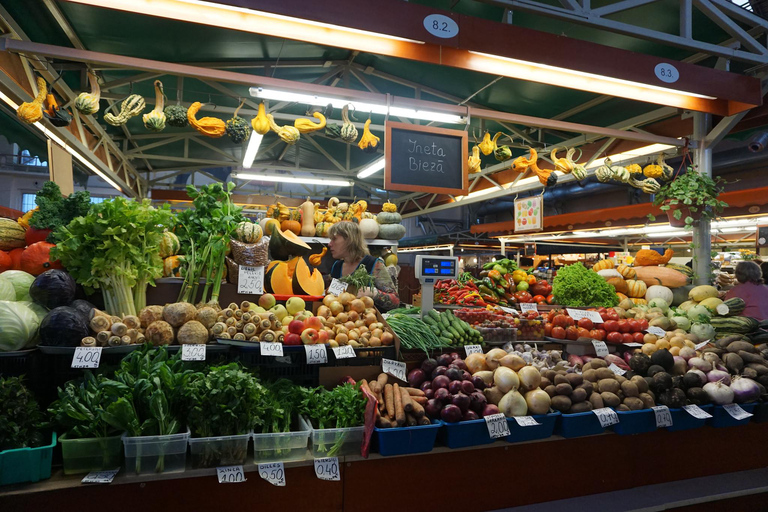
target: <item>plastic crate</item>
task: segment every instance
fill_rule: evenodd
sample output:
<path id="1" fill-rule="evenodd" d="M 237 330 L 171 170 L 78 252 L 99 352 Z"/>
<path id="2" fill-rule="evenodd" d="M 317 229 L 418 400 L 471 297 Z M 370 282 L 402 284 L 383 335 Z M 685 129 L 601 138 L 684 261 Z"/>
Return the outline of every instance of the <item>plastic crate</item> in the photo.
<path id="1" fill-rule="evenodd" d="M 710 413 L 713 417 L 708 420 L 708 425 L 717 428 L 739 426 L 747 424 L 753 418 L 749 417 L 741 420 L 735 420 L 722 406 L 716 405 Z M 757 402 L 751 402 L 753 403 L 737 404 L 747 412 L 752 413 L 757 405 Z"/>
<path id="2" fill-rule="evenodd" d="M 50 478 L 51 474 L 52 454 L 57 441 L 56 432 L 51 434 L 51 443 L 45 446 L 30 448 L 22 448 L 4 451 L 0 451 L 0 485 L 29 482 L 36 482 L 40 480 Z"/>
<path id="3" fill-rule="evenodd" d="M 516 318 L 515 322 L 517 330 L 517 339 L 525 341 L 539 341 L 544 339 L 544 320 L 540 319 L 531 320 L 523 318 Z"/>
<path id="4" fill-rule="evenodd" d="M 332 349 L 328 349 L 328 357 L 330 366 L 381 366 L 383 358 L 395 360 L 397 358 L 396 349 L 394 345 L 389 346 L 371 347 L 359 348 L 355 348 L 356 358 L 347 358 L 337 359 Z"/>
<path id="5" fill-rule="evenodd" d="M 555 429 L 555 434 L 559 435 L 566 438 L 573 438 L 599 434 L 603 433 L 605 429 L 601 426 L 598 418 L 592 411 L 580 413 L 566 414 L 561 415 Z"/>
<path id="6" fill-rule="evenodd" d="M 768 402 L 758 402 L 753 412 L 754 416 L 752 418 L 753 421 L 757 423 L 763 423 L 768 422 Z"/>
<path id="7" fill-rule="evenodd" d="M 475 329 L 480 332 L 483 337 L 483 341 L 487 343 L 498 343 L 515 342 L 517 339 L 517 328 L 494 328 L 478 327 Z"/>
<path id="8" fill-rule="evenodd" d="M 114 469 L 121 466 L 122 452 L 122 435 L 108 437 L 94 438 L 70 439 L 65 435 L 60 436 L 59 441 L 62 451 L 64 474 L 71 474 L 87 473 L 94 471 Z"/>
<path id="9" fill-rule="evenodd" d="M 616 411 L 619 418 L 619 423 L 610 427 L 614 432 L 620 435 L 631 435 L 651 432 L 657 430 L 655 412 L 651 409 L 644 409 L 635 411 Z"/>
<path id="10" fill-rule="evenodd" d="M 254 433 L 252 436 L 254 448 L 254 463 L 258 464 L 260 463 L 298 461 L 306 460 L 310 458 L 308 448 L 308 443 L 311 433 L 310 429 L 300 429 L 300 431 L 280 433 Z"/>
<path id="11" fill-rule="evenodd" d="M 258 344 L 253 347 L 242 347 L 238 346 L 232 347 L 230 354 L 249 368 L 257 368 L 260 376 L 268 380 L 276 380 L 280 378 L 286 378 L 298 385 L 314 387 L 319 386 L 319 367 L 324 365 L 313 364 L 309 365 L 306 361 L 306 353 L 303 345 L 299 346 L 283 346 L 283 357 L 262 356 Z M 333 353 L 331 349 L 327 348 L 329 363 L 333 360 Z"/>
<path id="12" fill-rule="evenodd" d="M 688 430 L 702 427 L 707 423 L 707 418 L 701 419 L 695 418 L 684 409 L 680 408 L 672 408 L 670 411 L 672 417 L 673 425 L 672 427 L 667 427 L 667 431 L 675 431 Z M 698 406 L 707 413 L 712 414 L 713 405 L 703 405 Z"/>
<path id="13" fill-rule="evenodd" d="M 383 456 L 391 456 L 424 453 L 430 452 L 434 447 L 437 435 L 443 422 L 435 419 L 431 425 L 424 425 L 408 427 L 400 427 L 385 429 L 375 428 L 374 445 L 374 449 Z"/>
<path id="14" fill-rule="evenodd" d="M 361 452 L 361 447 L 364 435 L 364 426 L 346 428 L 328 429 L 314 429 L 308 419 L 301 417 L 300 422 L 301 428 L 305 430 L 309 429 L 311 434 L 311 450 L 312 456 L 316 458 L 331 457 L 337 457 L 349 455 L 359 455 Z"/>
<path id="15" fill-rule="evenodd" d="M 188 440 L 191 432 L 188 430 L 184 433 L 168 435 L 129 437 L 124 434 L 123 439 L 125 454 L 125 465 L 127 474 L 132 475 L 179 472 L 185 471 Z"/>
<path id="16" fill-rule="evenodd" d="M 523 442 L 546 439 L 552 436 L 558 419 L 561 415 L 560 411 L 544 415 L 537 415 L 531 416 L 541 425 L 535 426 L 528 426 L 522 427 L 512 418 L 508 418 L 508 423 L 510 435 L 505 438 L 509 443 Z"/>
<path id="17" fill-rule="evenodd" d="M 250 431 L 248 434 L 226 436 L 193 438 L 189 437 L 188 442 L 190 449 L 191 465 L 193 469 L 233 465 L 240 465 L 244 464 L 248 453 L 248 444 L 252 434 Z"/>
<path id="18" fill-rule="evenodd" d="M 489 436 L 487 424 L 483 418 L 477 420 L 463 421 L 455 423 L 449 423 L 443 422 L 442 428 L 438 432 L 438 440 L 443 444 L 453 449 L 490 444 L 498 440 Z"/>
<path id="19" fill-rule="evenodd" d="M 36 349 L 27 349 L 18 351 L 0 352 L 0 377 L 17 377 L 23 375 L 32 376 L 37 373 L 39 366 L 39 358 L 40 352 Z"/>

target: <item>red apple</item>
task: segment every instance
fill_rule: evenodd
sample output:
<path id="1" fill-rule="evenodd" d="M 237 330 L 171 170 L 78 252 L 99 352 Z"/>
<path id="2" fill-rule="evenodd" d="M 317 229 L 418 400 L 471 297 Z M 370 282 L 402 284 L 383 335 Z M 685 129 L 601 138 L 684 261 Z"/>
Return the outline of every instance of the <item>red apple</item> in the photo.
<path id="1" fill-rule="evenodd" d="M 311 328 L 319 331 L 323 329 L 324 325 L 322 319 L 319 317 L 312 316 L 304 320 L 304 328 Z"/>
<path id="2" fill-rule="evenodd" d="M 318 337 L 317 344 L 325 344 L 328 340 L 328 331 L 322 329 L 318 331 Z"/>
<path id="3" fill-rule="evenodd" d="M 304 329 L 305 327 L 303 322 L 299 320 L 292 320 L 288 325 L 288 332 L 300 335 Z"/>
<path id="4" fill-rule="evenodd" d="M 284 345 L 301 345 L 302 343 L 301 336 L 298 334 L 293 333 L 289 333 L 285 335 L 284 341 Z"/>
<path id="5" fill-rule="evenodd" d="M 301 342 L 306 345 L 307 344 L 317 344 L 319 337 L 318 330 L 311 328 L 309 328 L 304 330 L 301 334 Z"/>

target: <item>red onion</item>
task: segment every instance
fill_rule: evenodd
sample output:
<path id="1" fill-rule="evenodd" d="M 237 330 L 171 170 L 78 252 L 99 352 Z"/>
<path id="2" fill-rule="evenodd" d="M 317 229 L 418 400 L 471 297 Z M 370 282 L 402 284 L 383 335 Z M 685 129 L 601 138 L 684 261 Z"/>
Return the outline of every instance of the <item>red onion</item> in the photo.
<path id="1" fill-rule="evenodd" d="M 694 368 L 706 373 L 712 370 L 712 364 L 709 362 L 699 357 L 694 357 L 688 360 L 688 364 L 689 368 Z"/>
<path id="2" fill-rule="evenodd" d="M 751 402 L 757 400 L 760 394 L 760 389 L 756 382 L 748 378 L 744 378 L 736 376 L 733 380 L 733 382 L 730 387 L 734 394 L 734 401 L 737 403 L 742 403 Z"/>
<path id="3" fill-rule="evenodd" d="M 733 403 L 734 396 L 734 392 L 730 387 L 718 382 L 711 382 L 706 384 L 703 388 L 710 400 L 717 405 L 723 405 Z"/>
<path id="4" fill-rule="evenodd" d="M 569 354 L 568 358 L 567 360 L 570 366 L 579 368 L 583 367 L 584 363 L 582 359 L 582 358 L 577 355 L 573 354 Z"/>
<path id="5" fill-rule="evenodd" d="M 727 386 L 731 384 L 731 379 L 730 375 L 726 372 L 719 370 L 713 370 L 707 373 L 707 378 L 709 382 L 720 382 Z"/>

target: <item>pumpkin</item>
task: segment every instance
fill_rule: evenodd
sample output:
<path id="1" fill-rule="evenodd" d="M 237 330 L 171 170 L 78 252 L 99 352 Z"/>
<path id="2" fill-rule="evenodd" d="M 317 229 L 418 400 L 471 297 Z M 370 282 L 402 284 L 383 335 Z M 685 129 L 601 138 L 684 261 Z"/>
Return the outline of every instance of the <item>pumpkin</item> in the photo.
<path id="1" fill-rule="evenodd" d="M 379 238 L 387 240 L 398 240 L 405 236 L 406 230 L 405 226 L 398 224 L 379 224 Z"/>
<path id="2" fill-rule="evenodd" d="M 163 263 L 163 277 L 180 277 L 180 268 L 185 262 L 184 256 L 178 255 L 172 255 L 164 258 Z"/>
<path id="3" fill-rule="evenodd" d="M 262 226 L 263 231 L 265 235 L 271 236 L 275 230 L 280 230 L 280 223 L 278 220 L 271 218 L 266 218 L 259 222 L 265 222 Z"/>
<path id="4" fill-rule="evenodd" d="M 296 295 L 302 295 L 319 296 L 324 295 L 325 285 L 321 273 L 316 269 L 311 269 L 304 260 L 303 258 L 299 258 L 294 271 L 292 279 L 292 292 Z"/>
<path id="5" fill-rule="evenodd" d="M 620 264 L 616 269 L 625 279 L 636 279 L 636 273 L 635 269 L 624 264 Z"/>
<path id="6" fill-rule="evenodd" d="M 9 250 L 22 247 L 26 245 L 24 228 L 16 221 L 6 218 L 0 218 L 0 250 Z"/>
<path id="7" fill-rule="evenodd" d="M 360 230 L 362 234 L 365 239 L 373 239 L 377 237 L 379 233 L 379 225 L 377 221 L 373 219 L 362 219 L 359 223 Z"/>
<path id="8" fill-rule="evenodd" d="M 656 179 L 661 178 L 663 174 L 663 168 L 659 165 L 652 164 L 646 165 L 643 169 L 643 173 L 647 178 L 651 178 Z"/>
<path id="9" fill-rule="evenodd" d="M 636 306 L 641 305 L 647 305 L 648 303 L 647 299 L 630 297 L 630 299 Z"/>
<path id="10" fill-rule="evenodd" d="M 628 286 L 626 281 L 621 277 L 611 277 L 606 280 L 608 284 L 614 287 L 616 292 L 621 293 L 628 294 Z"/>
<path id="11" fill-rule="evenodd" d="M 653 299 L 661 299 L 665 301 L 668 306 L 672 305 L 674 299 L 674 295 L 671 289 L 665 286 L 657 285 L 653 285 L 648 287 L 646 292 L 645 299 L 649 301 Z"/>
<path id="12" fill-rule="evenodd" d="M 662 265 L 668 263 L 675 253 L 672 249 L 667 249 L 663 256 L 654 250 L 646 249 L 639 250 L 635 256 L 635 260 L 634 264 L 636 267 L 647 266 Z"/>
<path id="13" fill-rule="evenodd" d="M 161 131 L 165 128 L 167 117 L 164 111 L 164 99 L 165 99 L 162 82 L 156 79 L 154 83 L 156 101 L 154 109 L 147 114 L 143 115 L 142 119 L 145 127 L 149 130 L 155 132 Z"/>
<path id="14" fill-rule="evenodd" d="M 169 231 L 165 231 L 162 235 L 161 241 L 159 245 L 159 253 L 160 257 L 164 259 L 170 256 L 176 255 L 180 249 L 180 242 L 178 238 L 174 233 Z"/>
<path id="15" fill-rule="evenodd" d="M 58 260 L 50 262 L 50 250 L 54 245 L 47 242 L 37 242 L 26 248 L 21 255 L 19 266 L 21 270 L 35 276 L 37 276 L 50 269 L 62 269 L 63 267 Z"/>
<path id="16" fill-rule="evenodd" d="M 658 285 L 665 286 L 669 288 L 677 288 L 685 285 L 689 283 L 689 277 L 682 273 L 674 269 L 667 267 L 646 266 L 635 268 L 638 280 L 644 281 L 647 286 Z"/>
<path id="17" fill-rule="evenodd" d="M 291 231 L 284 231 L 276 228 L 272 233 L 269 245 L 269 252 L 273 260 L 287 260 L 293 256 L 304 256 L 311 253 L 311 247 L 298 238 L 296 234 Z"/>
<path id="18" fill-rule="evenodd" d="M 289 262 L 285 261 L 272 261 L 269 266 L 266 274 L 264 283 L 266 292 L 279 295 L 293 295 L 292 276 L 289 272 Z"/>
<path id="19" fill-rule="evenodd" d="M 358 132 L 356 128 L 349 118 L 348 113 L 349 105 L 345 105 L 342 110 L 342 114 L 343 124 L 340 131 L 340 136 L 343 141 L 349 143 L 353 143 L 357 138 Z"/>
<path id="20" fill-rule="evenodd" d="M 28 124 L 33 124 L 40 121 L 43 117 L 43 103 L 47 95 L 47 85 L 44 79 L 38 76 L 36 80 L 38 91 L 38 93 L 32 102 L 24 102 L 17 108 L 17 117 Z"/>
<path id="21" fill-rule="evenodd" d="M 323 247 L 322 251 L 319 253 L 310 255 L 308 259 L 310 264 L 316 267 L 320 265 L 323 257 L 325 256 L 328 250 L 328 248 L 327 247 Z"/>
<path id="22" fill-rule="evenodd" d="M 260 135 L 264 135 L 269 132 L 270 128 L 270 123 L 266 116 L 265 107 L 263 102 L 259 104 L 257 116 L 251 120 L 251 125 L 254 131 Z"/>
<path id="23" fill-rule="evenodd" d="M 51 229 L 39 229 L 30 227 L 26 230 L 25 237 L 25 242 L 27 246 L 31 245 L 37 242 L 44 241 L 46 240 L 48 236 L 52 231 Z"/>
<path id="24" fill-rule="evenodd" d="M 173 127 L 182 128 L 187 127 L 189 123 L 188 118 L 188 109 L 181 105 L 170 105 L 164 108 L 164 113 L 166 116 L 166 124 Z"/>
<path id="25" fill-rule="evenodd" d="M 318 236 L 322 237 L 326 235 L 327 231 L 330 227 L 333 224 L 326 222 L 320 222 L 315 225 L 315 230 L 316 236 Z"/>
<path id="26" fill-rule="evenodd" d="M 384 211 L 377 214 L 377 222 L 382 225 L 387 224 L 400 224 L 402 218 L 400 214 L 396 212 L 384 212 Z"/>
<path id="27" fill-rule="evenodd" d="M 187 114 L 187 118 L 190 125 L 203 135 L 213 138 L 221 138 L 226 132 L 226 123 L 220 119 L 212 117 L 204 117 L 198 120 L 196 115 L 203 105 L 199 102 L 194 102 L 188 109 Z"/>
<path id="28" fill-rule="evenodd" d="M 135 117 L 142 113 L 146 106 L 146 102 L 142 96 L 138 94 L 130 94 L 121 104 L 119 114 L 106 113 L 103 117 L 108 124 L 118 127 L 125 125 L 131 117 Z"/>
<path id="29" fill-rule="evenodd" d="M 301 217 L 301 226 L 300 235 L 309 237 L 314 236 L 316 232 L 314 219 L 315 211 L 315 204 L 311 202 L 309 196 L 306 201 L 300 205 Z"/>
<path id="30" fill-rule="evenodd" d="M 91 89 L 91 93 L 81 92 L 75 100 L 74 105 L 78 112 L 85 115 L 95 114 L 99 110 L 100 92 L 100 88 L 96 76 L 92 73 L 88 71 L 88 78 Z"/>
<path id="31" fill-rule="evenodd" d="M 12 270 L 14 269 L 13 265 L 13 261 L 10 254 L 8 252 L 0 251 L 0 273 L 4 272 L 7 270 Z"/>
<path id="32" fill-rule="evenodd" d="M 597 272 L 601 270 L 609 269 L 613 269 L 614 267 L 614 261 L 611 259 L 604 259 L 606 260 L 601 260 L 596 263 L 592 268 L 595 272 Z"/>
<path id="33" fill-rule="evenodd" d="M 627 299 L 628 298 L 625 294 L 617 292 L 616 294 L 620 302 Z"/>
<path id="34" fill-rule="evenodd" d="M 363 134 L 358 144 L 358 147 L 367 153 L 375 153 L 379 142 L 380 142 L 380 138 L 372 134 L 369 128 L 371 121 L 370 117 L 364 124 L 364 129 Z"/>
<path id="35" fill-rule="evenodd" d="M 382 205 L 382 211 L 384 212 L 391 213 L 395 213 L 397 210 L 397 206 L 393 203 L 392 203 L 388 201 Z"/>
<path id="36" fill-rule="evenodd" d="M 641 174 L 643 171 L 642 167 L 638 164 L 634 163 L 636 164 L 630 164 L 626 166 L 626 168 L 630 173 L 631 174 Z"/>
<path id="37" fill-rule="evenodd" d="M 23 254 L 24 248 L 16 248 L 9 251 L 9 255 L 12 261 L 12 270 L 20 270 L 20 263 L 21 255 Z"/>
<path id="38" fill-rule="evenodd" d="M 646 283 L 640 280 L 627 280 L 626 284 L 628 288 L 627 295 L 631 298 L 640 298 L 645 296 L 647 289 Z"/>
<path id="39" fill-rule="evenodd" d="M 235 235 L 239 241 L 246 243 L 256 243 L 262 238 L 263 234 L 262 227 L 258 224 L 246 221 L 243 221 L 238 224 L 235 231 Z"/>
<path id="40" fill-rule="evenodd" d="M 286 220 L 281 223 L 280 227 L 282 231 L 288 231 L 292 232 L 297 235 L 300 235 L 301 231 L 301 223 L 295 220 Z"/>

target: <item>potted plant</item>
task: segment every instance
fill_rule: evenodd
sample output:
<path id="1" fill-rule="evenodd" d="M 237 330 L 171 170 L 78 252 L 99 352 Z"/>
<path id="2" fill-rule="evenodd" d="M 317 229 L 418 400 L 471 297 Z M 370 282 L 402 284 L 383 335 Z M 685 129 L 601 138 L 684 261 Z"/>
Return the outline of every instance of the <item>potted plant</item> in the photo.
<path id="1" fill-rule="evenodd" d="M 666 212 L 671 226 L 676 227 L 690 227 L 701 219 L 713 219 L 720 215 L 728 204 L 718 199 L 723 187 L 720 179 L 715 179 L 698 172 L 694 168 L 689 166 L 687 172 L 678 176 L 672 181 L 664 185 L 655 196 L 653 204 Z M 648 215 L 651 221 L 655 220 L 654 215 Z"/>

